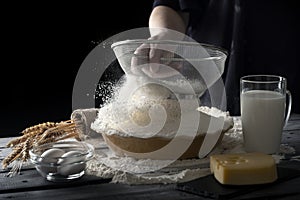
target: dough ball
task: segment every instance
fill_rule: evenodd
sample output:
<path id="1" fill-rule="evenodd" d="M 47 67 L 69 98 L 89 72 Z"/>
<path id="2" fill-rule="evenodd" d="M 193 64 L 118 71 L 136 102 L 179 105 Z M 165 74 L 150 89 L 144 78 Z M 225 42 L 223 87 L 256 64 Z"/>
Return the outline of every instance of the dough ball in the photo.
<path id="1" fill-rule="evenodd" d="M 180 106 L 179 102 L 175 100 L 170 99 L 158 100 L 160 99 L 156 100 L 140 101 L 138 105 L 136 104 L 135 104 L 129 108 L 129 117 L 132 122 L 140 126 L 147 126 L 151 121 L 151 117 L 154 119 L 161 119 L 161 120 L 165 119 L 162 114 L 159 110 L 163 109 L 166 115 L 166 124 L 174 123 L 176 121 L 180 120 L 181 115 Z"/>
<path id="2" fill-rule="evenodd" d="M 133 92 L 131 99 L 133 100 L 137 99 L 138 100 L 142 98 L 153 99 L 155 100 L 160 99 L 166 99 L 171 97 L 173 93 L 172 92 L 171 90 L 164 86 L 156 83 L 150 83 L 143 85 Z"/>
<path id="3" fill-rule="evenodd" d="M 139 126 L 147 126 L 151 121 L 151 119 L 149 113 L 147 109 L 141 109 L 137 108 L 135 109 L 131 109 L 133 110 L 129 111 L 129 116 L 131 121 Z"/>

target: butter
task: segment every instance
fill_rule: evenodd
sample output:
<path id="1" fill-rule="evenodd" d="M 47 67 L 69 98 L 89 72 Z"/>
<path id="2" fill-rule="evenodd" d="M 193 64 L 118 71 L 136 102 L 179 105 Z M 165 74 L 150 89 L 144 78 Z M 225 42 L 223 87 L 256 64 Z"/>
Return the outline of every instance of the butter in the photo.
<path id="1" fill-rule="evenodd" d="M 216 179 L 222 184 L 231 185 L 242 185 L 261 184 L 274 182 L 277 178 L 277 171 L 276 164 L 274 158 L 270 155 L 265 154 L 261 153 L 243 153 L 239 154 L 230 154 L 210 155 L 210 167 L 211 171 Z"/>

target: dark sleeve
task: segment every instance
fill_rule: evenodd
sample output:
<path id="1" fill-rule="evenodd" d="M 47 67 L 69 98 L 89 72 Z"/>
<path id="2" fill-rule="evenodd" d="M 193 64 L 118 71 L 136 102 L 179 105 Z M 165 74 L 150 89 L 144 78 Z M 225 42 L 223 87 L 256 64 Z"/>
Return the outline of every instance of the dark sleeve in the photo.
<path id="1" fill-rule="evenodd" d="M 161 6 L 167 6 L 175 10 L 181 10 L 180 7 L 179 0 L 154 0 L 153 3 L 153 8 L 157 6 L 163 5 Z"/>
<path id="2" fill-rule="evenodd" d="M 153 3 L 153 8 L 157 6 L 162 5 L 170 7 L 173 9 L 178 11 L 178 10 L 190 12 L 191 11 L 202 11 L 207 4 L 208 2 L 208 0 L 154 0 Z"/>

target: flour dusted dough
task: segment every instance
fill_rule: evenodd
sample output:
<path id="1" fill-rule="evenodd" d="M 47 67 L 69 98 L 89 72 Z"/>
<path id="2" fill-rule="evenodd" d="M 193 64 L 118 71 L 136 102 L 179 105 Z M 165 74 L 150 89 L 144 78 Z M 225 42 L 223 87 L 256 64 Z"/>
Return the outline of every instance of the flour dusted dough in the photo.
<path id="1" fill-rule="evenodd" d="M 172 96 L 172 91 L 166 87 L 162 85 L 155 83 L 148 83 L 141 86 L 136 90 L 133 92 L 132 96 L 132 100 L 139 100 L 144 98 L 156 100 L 159 99 L 159 100 L 164 99 L 170 98 L 171 94 Z"/>
<path id="2" fill-rule="evenodd" d="M 180 118 L 180 106 L 178 101 L 170 98 L 172 96 L 172 92 L 168 88 L 158 84 L 154 83 L 149 83 L 140 87 L 135 91 L 133 93 L 131 97 L 129 97 L 129 102 L 128 106 L 129 116 L 130 120 L 135 124 L 139 126 L 146 126 L 150 124 L 152 120 L 150 119 L 157 119 L 155 120 L 165 121 L 165 126 L 171 123 L 174 124 L 178 123 Z"/>

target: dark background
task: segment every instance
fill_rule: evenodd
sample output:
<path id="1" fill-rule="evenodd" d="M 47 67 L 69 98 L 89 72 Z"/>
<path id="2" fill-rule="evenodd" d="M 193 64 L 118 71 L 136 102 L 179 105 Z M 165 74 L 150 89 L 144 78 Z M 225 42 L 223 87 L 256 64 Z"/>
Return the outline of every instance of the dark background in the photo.
<path id="1" fill-rule="evenodd" d="M 84 60 L 91 50 L 104 40 L 113 35 L 129 29 L 148 26 L 148 18 L 151 12 L 152 0 L 134 0 L 129 1 L 99 1 L 95 3 L 83 1 L 67 4 L 46 2 L 38 3 L 27 3 L 14 2 L 1 6 L 1 73 L 0 81 L 1 94 L 0 137 L 17 136 L 20 131 L 30 126 L 47 121 L 59 121 L 69 119 L 72 112 L 72 90 L 77 71 Z"/>

